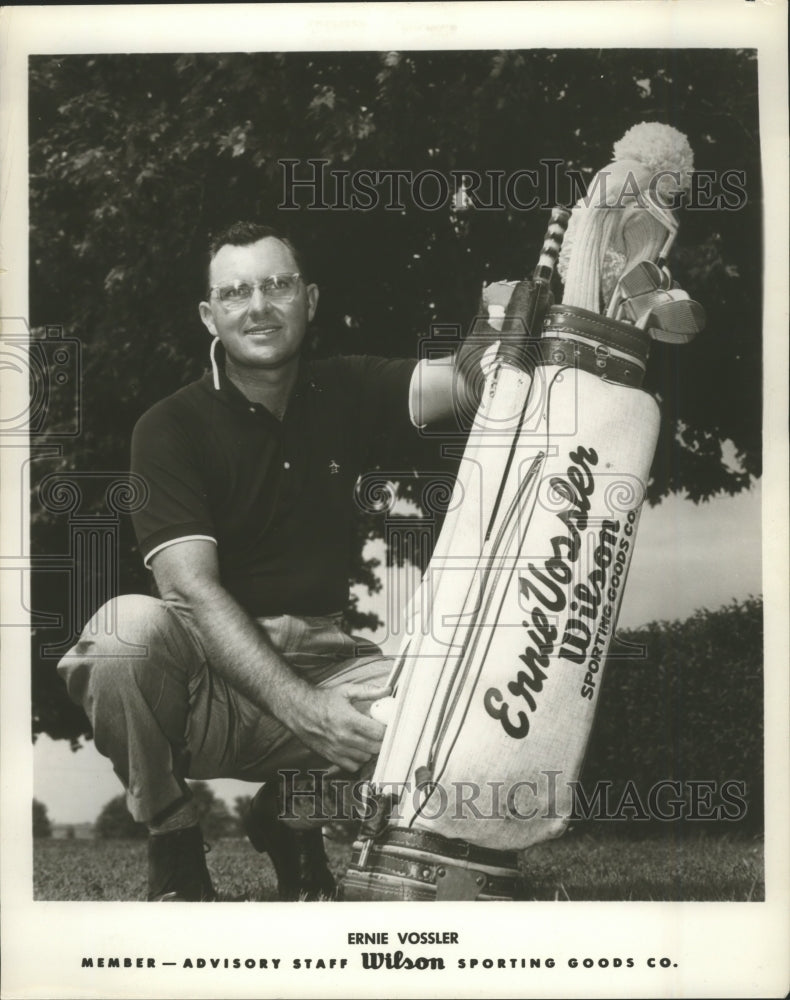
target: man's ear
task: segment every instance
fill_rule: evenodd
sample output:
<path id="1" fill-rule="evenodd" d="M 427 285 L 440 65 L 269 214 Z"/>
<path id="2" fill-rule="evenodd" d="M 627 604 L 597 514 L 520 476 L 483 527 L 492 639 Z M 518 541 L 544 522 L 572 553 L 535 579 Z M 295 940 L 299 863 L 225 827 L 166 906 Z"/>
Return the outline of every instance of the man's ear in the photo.
<path id="1" fill-rule="evenodd" d="M 213 337 L 214 336 L 218 336 L 212 313 L 210 304 L 205 301 L 199 302 L 199 311 L 201 320 Z"/>
<path id="2" fill-rule="evenodd" d="M 319 296 L 319 291 L 318 286 L 314 284 L 307 285 L 308 315 L 308 322 L 312 321 L 315 315 L 317 308 Z"/>

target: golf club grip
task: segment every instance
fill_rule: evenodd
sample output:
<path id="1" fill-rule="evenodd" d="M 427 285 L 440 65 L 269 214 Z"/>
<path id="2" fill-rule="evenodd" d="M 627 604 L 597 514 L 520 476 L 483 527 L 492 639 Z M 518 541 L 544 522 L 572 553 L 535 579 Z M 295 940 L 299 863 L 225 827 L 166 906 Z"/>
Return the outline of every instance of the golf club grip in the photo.
<path id="1" fill-rule="evenodd" d="M 528 373 L 534 368 L 535 362 L 530 356 L 530 341 L 540 338 L 544 318 L 552 301 L 550 287 L 551 281 L 570 217 L 570 212 L 563 208 L 553 208 L 532 279 L 519 282 L 513 290 L 505 314 L 497 359 Z"/>
<path id="2" fill-rule="evenodd" d="M 570 211 L 556 206 L 552 211 L 532 280 L 533 290 L 526 320 L 527 335 L 535 339 L 540 336 L 545 315 L 553 300 L 550 288 L 552 279 L 570 218 Z"/>
<path id="3" fill-rule="evenodd" d="M 570 217 L 570 211 L 560 207 L 555 207 L 552 211 L 537 264 L 533 273 L 533 281 L 537 284 L 550 285 L 565 235 Z"/>

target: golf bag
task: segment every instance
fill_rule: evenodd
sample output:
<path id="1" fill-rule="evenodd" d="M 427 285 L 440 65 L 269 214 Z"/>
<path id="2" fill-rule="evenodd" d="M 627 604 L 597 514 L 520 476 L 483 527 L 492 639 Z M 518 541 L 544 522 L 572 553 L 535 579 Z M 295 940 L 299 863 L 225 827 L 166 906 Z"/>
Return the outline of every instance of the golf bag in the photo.
<path id="1" fill-rule="evenodd" d="M 547 289 L 555 259 L 565 280 L 564 304 L 532 310 L 531 349 L 521 357 L 504 347 L 489 369 L 481 403 L 459 471 L 456 492 L 414 608 L 428 608 L 425 620 L 413 622 L 392 675 L 394 697 L 386 704 L 387 732 L 369 788 L 365 815 L 344 884 L 345 899 L 514 899 L 523 893 L 517 852 L 563 833 L 573 814 L 574 794 L 600 694 L 607 653 L 616 625 L 659 430 L 659 409 L 653 397 L 641 389 L 651 339 L 685 344 L 702 327 L 705 312 L 681 290 L 672 288 L 665 258 L 678 227 L 671 212 L 650 196 L 654 176 L 666 178 L 669 164 L 680 187 L 687 184 L 693 160 L 686 138 L 667 125 L 641 123 L 614 146 L 614 161 L 605 171 L 611 184 L 600 205 L 584 199 L 574 208 L 560 253 L 543 251 L 533 282 Z M 624 197 L 633 184 L 647 195 Z"/>
<path id="2" fill-rule="evenodd" d="M 638 387 L 647 354 L 647 338 L 634 337 L 633 328 L 578 309 L 556 306 L 549 310 L 539 347 L 541 360 L 530 374 L 495 363 L 457 478 L 463 501 L 453 502 L 421 586 L 428 589 L 418 606 L 430 608 L 430 618 L 414 626 L 397 662 L 392 713 L 371 786 L 368 813 L 345 884 L 345 898 L 433 898 L 511 898 L 519 892 L 516 856 L 500 856 L 562 834 L 571 815 L 573 784 L 578 778 L 600 690 L 606 652 L 616 624 L 658 431 L 657 402 Z M 441 853 L 447 841 L 465 843 L 461 865 Z M 516 419 L 509 448 L 501 442 Z"/>

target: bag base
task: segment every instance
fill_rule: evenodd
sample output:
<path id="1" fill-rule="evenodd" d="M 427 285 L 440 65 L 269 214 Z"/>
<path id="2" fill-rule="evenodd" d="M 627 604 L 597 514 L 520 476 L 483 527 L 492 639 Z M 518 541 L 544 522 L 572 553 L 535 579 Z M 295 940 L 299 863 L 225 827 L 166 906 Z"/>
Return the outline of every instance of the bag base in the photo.
<path id="1" fill-rule="evenodd" d="M 373 840 L 355 841 L 351 863 L 342 884 L 341 897 L 344 901 L 382 901 L 386 900 L 413 901 L 502 901 L 523 899 L 525 889 L 516 853 L 478 847 L 461 840 L 451 840 L 435 833 L 391 827 Z"/>

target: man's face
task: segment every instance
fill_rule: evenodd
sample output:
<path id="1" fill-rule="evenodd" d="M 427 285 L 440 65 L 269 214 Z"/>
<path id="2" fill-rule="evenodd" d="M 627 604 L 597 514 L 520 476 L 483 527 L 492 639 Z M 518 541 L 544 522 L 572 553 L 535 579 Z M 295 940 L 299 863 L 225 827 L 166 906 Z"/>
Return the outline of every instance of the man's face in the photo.
<path id="1" fill-rule="evenodd" d="M 319 292 L 315 285 L 306 285 L 300 279 L 294 298 L 287 303 L 272 301 L 257 287 L 249 303 L 240 311 L 228 311 L 216 294 L 200 304 L 201 319 L 212 334 L 219 337 L 232 364 L 243 369 L 278 369 L 294 360 L 298 354 L 309 323 L 315 314 Z M 210 286 L 220 286 L 240 281 L 252 284 L 275 274 L 296 272 L 298 268 L 289 248 L 276 238 L 268 237 L 248 246 L 223 245 L 211 261 L 209 274 Z"/>

